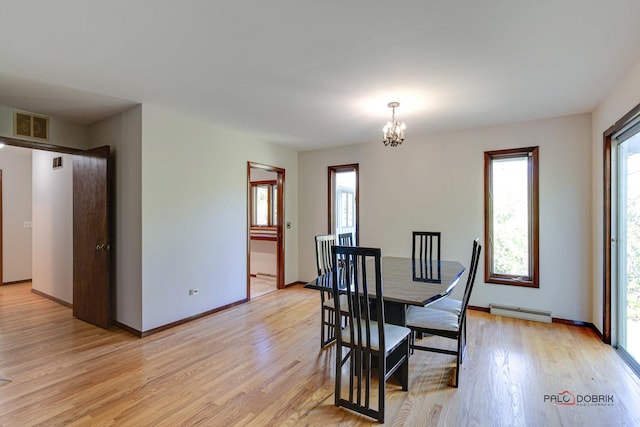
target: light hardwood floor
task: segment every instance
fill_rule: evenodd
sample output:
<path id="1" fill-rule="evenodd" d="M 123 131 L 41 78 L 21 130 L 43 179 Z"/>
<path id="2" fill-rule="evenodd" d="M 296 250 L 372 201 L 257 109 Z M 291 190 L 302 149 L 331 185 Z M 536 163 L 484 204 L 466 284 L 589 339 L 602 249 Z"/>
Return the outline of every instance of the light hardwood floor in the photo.
<path id="1" fill-rule="evenodd" d="M 0 381 L 0 426 L 46 425 L 101 426 L 189 425 L 222 426 L 379 425 L 371 420 L 333 405 L 333 367 L 335 347 L 319 350 L 319 298 L 316 292 L 299 286 L 271 293 L 253 301 L 142 339 L 116 328 L 106 331 L 72 318 L 71 310 L 31 293 L 29 284 L 0 286 L 0 377 L 11 381 Z M 591 330 L 559 324 L 550 325 L 494 316 L 474 311 L 469 313 L 468 352 L 461 371 L 459 389 L 450 387 L 454 356 L 417 352 L 410 359 L 410 390 L 404 393 L 392 379 L 387 383 L 387 425 L 408 426 L 614 426 L 640 425 L 640 382 L 609 346 L 602 344 Z M 606 406 L 562 406 L 544 401 L 546 395 L 556 395 L 565 389 L 577 395 L 613 395 L 613 402 Z"/>
<path id="2" fill-rule="evenodd" d="M 250 297 L 255 298 L 277 290 L 276 278 L 272 276 L 259 275 L 256 277 L 250 277 Z"/>

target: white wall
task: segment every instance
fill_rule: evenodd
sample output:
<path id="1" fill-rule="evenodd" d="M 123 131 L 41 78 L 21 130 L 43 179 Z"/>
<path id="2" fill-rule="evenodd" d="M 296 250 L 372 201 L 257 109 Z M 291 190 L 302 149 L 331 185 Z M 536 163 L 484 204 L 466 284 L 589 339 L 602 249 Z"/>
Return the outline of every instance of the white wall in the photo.
<path id="1" fill-rule="evenodd" d="M 142 107 L 138 106 L 90 126 L 90 140 L 93 147 L 107 145 L 111 146 L 111 158 L 110 167 L 113 174 L 113 205 L 111 218 L 114 232 L 111 243 L 113 270 L 112 284 L 115 288 L 112 316 L 115 320 L 137 330 L 142 330 L 142 280 L 141 199 L 141 169 Z"/>
<path id="2" fill-rule="evenodd" d="M 0 136 L 3 136 L 12 138 L 38 142 L 42 142 L 63 147 L 83 149 L 87 148 L 89 137 L 88 127 L 71 123 L 52 117 L 49 118 L 49 141 L 44 141 L 14 136 L 13 131 L 13 119 L 14 109 L 0 105 Z M 39 112 L 32 112 L 37 114 Z"/>
<path id="3" fill-rule="evenodd" d="M 0 149 L 0 170 L 2 170 L 3 226 L 3 283 L 32 279 L 32 229 L 23 227 L 25 221 L 32 222 L 32 167 L 31 150 L 17 147 L 7 146 Z"/>
<path id="4" fill-rule="evenodd" d="M 313 236 L 327 230 L 327 166 L 360 163 L 360 245 L 381 247 L 384 255 L 410 256 L 412 230 L 434 230 L 443 232 L 442 258 L 459 260 L 468 266 L 472 241 L 476 237 L 484 238 L 483 151 L 540 145 L 540 288 L 534 289 L 483 283 L 484 274 L 483 263 L 479 267 L 471 305 L 487 307 L 490 302 L 551 311 L 554 317 L 583 321 L 591 321 L 591 272 L 588 267 L 591 251 L 591 120 L 589 114 L 585 114 L 428 136 L 408 136 L 404 144 L 396 148 L 385 147 L 378 142 L 333 149 L 301 152 L 299 166 L 301 171 L 299 195 L 300 217 L 300 280 L 309 280 L 315 276 Z M 460 296 L 463 289 L 459 287 L 455 294 Z"/>
<path id="5" fill-rule="evenodd" d="M 32 252 L 33 274 L 32 288 L 46 294 L 71 304 L 73 297 L 73 185 L 72 156 L 37 150 L 32 150 L 33 188 L 32 200 L 33 222 L 33 248 Z M 52 170 L 53 157 L 62 156 L 63 160 L 63 168 Z"/>
<path id="6" fill-rule="evenodd" d="M 257 140 L 250 136 L 221 129 L 211 125 L 158 107 L 144 104 L 142 108 L 142 327 L 145 331 L 232 303 L 246 298 L 247 248 L 247 162 L 252 161 L 285 169 L 285 221 L 292 221 L 292 229 L 285 229 L 285 284 L 298 280 L 298 237 L 297 232 L 298 206 L 297 202 L 298 162 L 297 152 Z M 199 295 L 188 296 L 189 288 L 199 288 Z"/>
<path id="7" fill-rule="evenodd" d="M 638 62 L 628 73 L 607 95 L 593 112 L 592 141 L 592 211 L 593 249 L 591 263 L 593 281 L 592 286 L 593 297 L 592 312 L 592 322 L 602 333 L 603 321 L 603 215 L 603 132 L 624 116 L 628 112 L 640 103 L 640 62 Z"/>
<path id="8" fill-rule="evenodd" d="M 276 241 L 266 240 L 261 240 L 253 239 L 250 243 L 251 252 L 250 257 L 250 271 L 252 275 L 257 275 L 259 274 L 275 276 L 277 275 L 277 261 L 276 254 L 277 246 Z"/>

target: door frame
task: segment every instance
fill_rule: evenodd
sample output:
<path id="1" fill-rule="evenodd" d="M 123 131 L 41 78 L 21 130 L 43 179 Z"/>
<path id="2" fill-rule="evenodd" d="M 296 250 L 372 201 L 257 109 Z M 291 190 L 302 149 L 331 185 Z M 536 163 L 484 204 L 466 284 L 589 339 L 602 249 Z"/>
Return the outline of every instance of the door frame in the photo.
<path id="1" fill-rule="evenodd" d="M 67 154 L 75 154 L 80 153 L 84 150 L 58 146 L 41 142 L 22 140 L 8 137 L 0 136 L 0 143 L 3 143 L 8 146 L 13 146 L 31 149 L 37 149 L 39 150 L 57 152 Z M 2 177 L 0 171 L 0 287 L 3 283 L 3 238 L 2 229 L 3 225 L 2 220 Z"/>
<path id="2" fill-rule="evenodd" d="M 0 136 L 0 142 L 10 146 L 22 147 L 23 148 L 34 149 L 72 155 L 76 155 L 84 153 L 86 150 L 53 145 L 51 144 L 33 141 L 21 140 L 8 137 Z M 0 228 L 0 255 L 1 254 L 2 238 L 1 240 L 2 232 Z M 112 213 L 108 210 L 107 214 L 110 218 Z M 2 258 L 0 257 L 0 268 L 2 268 Z M 113 224 L 110 220 L 109 224 Z M 1 217 L 0 219 L 0 226 L 1 224 Z M 108 179 L 112 179 L 109 176 Z M 111 229 L 110 234 L 111 236 Z M 73 307 L 73 300 L 72 305 Z"/>
<path id="3" fill-rule="evenodd" d="M 277 211 L 276 218 L 277 222 L 276 229 L 276 285 L 277 289 L 281 289 L 285 288 L 284 280 L 285 264 L 284 239 L 284 199 L 285 169 L 256 162 L 247 161 L 247 223 L 246 227 L 247 257 L 246 271 L 247 283 L 247 300 L 250 300 L 250 279 L 251 241 L 250 237 L 251 221 L 252 212 L 251 211 L 251 168 L 260 169 L 277 173 Z"/>
<path id="4" fill-rule="evenodd" d="M 355 190 L 355 198 L 356 210 L 355 208 L 356 223 L 354 240 L 354 245 L 358 247 L 359 241 L 359 232 L 360 226 L 359 209 L 360 205 L 359 190 L 359 182 L 360 176 L 358 163 L 348 164 L 332 166 L 328 166 L 328 201 L 327 205 L 328 213 L 328 234 L 333 234 L 335 231 L 334 227 L 335 217 L 335 208 L 334 203 L 335 197 L 334 182 L 336 173 L 344 172 L 355 171 L 356 175 Z"/>
<path id="5" fill-rule="evenodd" d="M 604 214 L 603 223 L 603 325 L 602 338 L 605 343 L 611 344 L 612 322 L 612 244 L 612 214 L 613 210 L 612 201 L 612 178 L 612 165 L 613 135 L 617 133 L 630 123 L 640 112 L 640 104 L 638 104 L 603 133 L 603 176 L 604 174 L 603 195 Z"/>

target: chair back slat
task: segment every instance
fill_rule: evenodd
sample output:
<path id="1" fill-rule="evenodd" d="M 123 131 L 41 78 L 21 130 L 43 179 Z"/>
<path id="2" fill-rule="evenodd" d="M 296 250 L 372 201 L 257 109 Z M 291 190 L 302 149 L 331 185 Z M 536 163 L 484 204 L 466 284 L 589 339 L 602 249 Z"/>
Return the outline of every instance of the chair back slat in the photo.
<path id="1" fill-rule="evenodd" d="M 413 231 L 412 251 L 413 273 L 414 281 L 438 282 L 441 278 L 441 270 L 440 266 L 441 252 L 440 248 L 441 232 L 417 231 Z"/>
<path id="2" fill-rule="evenodd" d="M 440 247 L 441 232 L 413 231 L 412 258 L 415 260 L 419 260 L 423 263 L 432 260 L 440 261 L 441 258 Z"/>
<path id="3" fill-rule="evenodd" d="M 353 246 L 353 237 L 352 233 L 340 233 L 338 236 L 338 244 L 341 246 Z"/>
<path id="4" fill-rule="evenodd" d="M 335 245 L 336 241 L 335 235 L 315 235 L 317 271 L 319 276 L 331 272 L 333 268 L 332 259 L 331 248 Z"/>

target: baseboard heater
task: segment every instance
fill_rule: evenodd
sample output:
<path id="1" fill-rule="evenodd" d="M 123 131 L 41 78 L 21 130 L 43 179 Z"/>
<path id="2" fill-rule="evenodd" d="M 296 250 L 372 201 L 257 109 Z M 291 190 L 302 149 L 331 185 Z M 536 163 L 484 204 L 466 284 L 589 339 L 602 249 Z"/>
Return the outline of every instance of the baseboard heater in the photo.
<path id="1" fill-rule="evenodd" d="M 489 305 L 491 315 L 492 314 L 523 319 L 548 323 L 552 323 L 551 311 L 546 311 L 509 306 L 494 304 Z"/>

